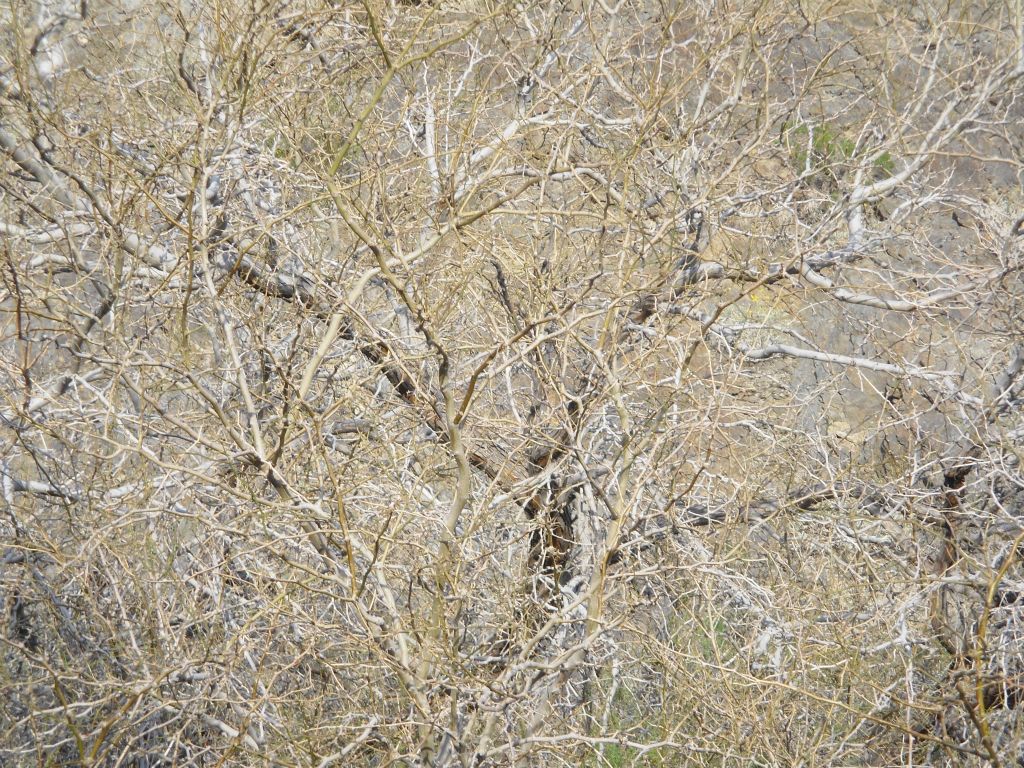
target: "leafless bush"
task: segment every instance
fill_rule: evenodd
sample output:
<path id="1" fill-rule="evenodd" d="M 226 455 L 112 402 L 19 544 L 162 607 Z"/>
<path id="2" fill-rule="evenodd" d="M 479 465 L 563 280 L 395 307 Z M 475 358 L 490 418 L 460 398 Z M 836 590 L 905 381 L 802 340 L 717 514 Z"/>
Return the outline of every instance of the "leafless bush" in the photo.
<path id="1" fill-rule="evenodd" d="M 0 136 L 2 588 L 0 763 L 15 765 L 305 765 L 542 766 L 1015 764 L 1023 761 L 1021 614 L 1024 193 L 1024 28 L 1020 2 L 926 3 L 377 2 L 159 3 L 4 0 L 0 74 Z"/>

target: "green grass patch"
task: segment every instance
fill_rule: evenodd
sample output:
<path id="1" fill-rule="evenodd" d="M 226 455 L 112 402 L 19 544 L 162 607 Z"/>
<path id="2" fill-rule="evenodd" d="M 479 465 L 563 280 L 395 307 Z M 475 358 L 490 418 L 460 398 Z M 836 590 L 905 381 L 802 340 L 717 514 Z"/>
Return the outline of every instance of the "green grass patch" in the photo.
<path id="1" fill-rule="evenodd" d="M 811 173 L 816 175 L 823 174 L 830 180 L 837 181 L 847 167 L 854 165 L 858 155 L 856 142 L 844 131 L 828 121 L 817 125 L 787 123 L 783 125 L 779 140 L 788 151 L 792 168 L 798 174 Z M 891 154 L 887 150 L 871 160 L 876 176 L 883 178 L 894 174 L 895 163 Z"/>

